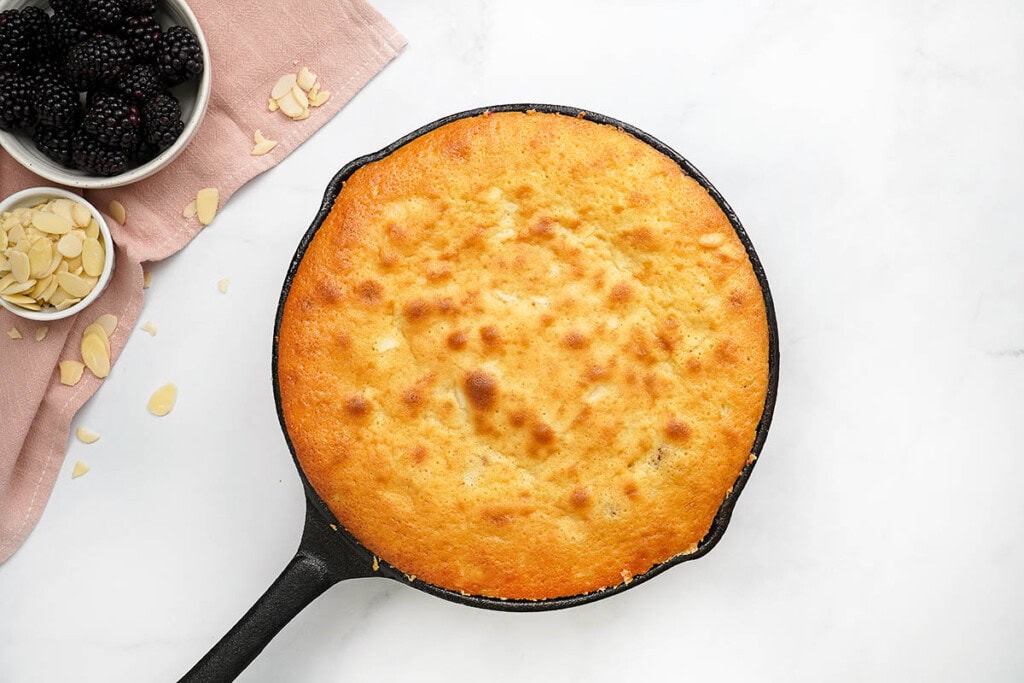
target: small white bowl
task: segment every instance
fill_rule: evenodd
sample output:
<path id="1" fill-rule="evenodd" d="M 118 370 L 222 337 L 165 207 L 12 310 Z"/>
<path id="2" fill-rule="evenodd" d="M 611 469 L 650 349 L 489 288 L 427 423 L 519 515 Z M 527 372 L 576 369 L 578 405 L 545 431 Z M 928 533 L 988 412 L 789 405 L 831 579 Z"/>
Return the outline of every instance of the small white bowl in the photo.
<path id="1" fill-rule="evenodd" d="M 52 308 L 39 311 L 32 311 L 10 303 L 0 297 L 0 305 L 20 317 L 36 321 L 54 321 L 75 315 L 97 299 L 110 281 L 114 269 L 115 255 L 115 248 L 108 226 L 101 213 L 90 203 L 77 195 L 62 189 L 45 187 L 36 187 L 17 192 L 0 202 L 0 215 L 21 206 L 32 206 L 42 201 L 59 198 L 69 199 L 87 207 L 99 226 L 105 252 L 105 263 L 96 285 L 90 293 L 79 302 L 60 312 Z"/>
<path id="2" fill-rule="evenodd" d="M 147 163 L 112 177 L 90 176 L 81 171 L 68 169 L 47 157 L 36 149 L 29 134 L 23 131 L 15 133 L 0 130 L 0 145 L 19 163 L 30 171 L 52 182 L 62 185 L 87 189 L 97 189 L 124 186 L 147 178 L 167 166 L 184 150 L 196 133 L 204 117 L 209 103 L 211 87 L 211 61 L 207 43 L 198 21 L 186 2 L 182 0 L 159 0 L 156 17 L 161 26 L 181 25 L 190 29 L 196 36 L 202 50 L 204 69 L 200 77 L 169 89 L 181 103 L 184 130 L 174 144 Z M 49 0 L 0 0 L 0 11 L 30 6 L 49 7 Z"/>

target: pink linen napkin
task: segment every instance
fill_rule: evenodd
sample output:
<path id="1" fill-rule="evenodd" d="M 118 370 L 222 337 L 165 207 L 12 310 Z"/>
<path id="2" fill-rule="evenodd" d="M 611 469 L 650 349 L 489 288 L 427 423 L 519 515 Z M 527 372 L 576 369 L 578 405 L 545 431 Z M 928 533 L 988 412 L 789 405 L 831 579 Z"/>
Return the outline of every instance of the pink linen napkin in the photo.
<path id="1" fill-rule="evenodd" d="M 405 46 L 405 39 L 364 0 L 277 0 L 273 2 L 221 2 L 217 0 L 191 0 L 190 4 L 205 32 L 212 58 L 212 96 L 204 122 L 186 151 L 170 166 L 147 180 L 119 189 L 86 192 L 85 197 L 103 211 L 114 197 L 125 205 L 129 215 L 124 227 L 107 218 L 117 247 L 115 274 L 101 297 L 79 315 L 47 325 L 48 335 L 37 343 L 34 332 L 42 325 L 0 310 L 0 516 L 0 563 L 11 557 L 40 519 L 65 455 L 72 417 L 99 387 L 101 381 L 86 371 L 75 388 L 59 384 L 58 361 L 80 358 L 79 345 L 83 329 L 103 313 L 114 313 L 120 321 L 110 341 L 112 356 L 116 359 L 133 329 L 143 301 L 142 263 L 166 258 L 184 247 L 202 228 L 197 219 L 184 219 L 182 210 L 202 187 L 217 187 L 222 204 L 245 182 L 276 164 L 324 124 Z M 269 92 L 279 76 L 306 65 L 316 72 L 331 98 L 303 121 L 294 122 L 267 109 Z M 27 187 L 50 184 L 26 171 L 0 149 L 0 198 Z M 280 144 L 266 156 L 250 156 L 256 128 Z M 24 338 L 12 341 L 6 331 L 15 326 Z"/>

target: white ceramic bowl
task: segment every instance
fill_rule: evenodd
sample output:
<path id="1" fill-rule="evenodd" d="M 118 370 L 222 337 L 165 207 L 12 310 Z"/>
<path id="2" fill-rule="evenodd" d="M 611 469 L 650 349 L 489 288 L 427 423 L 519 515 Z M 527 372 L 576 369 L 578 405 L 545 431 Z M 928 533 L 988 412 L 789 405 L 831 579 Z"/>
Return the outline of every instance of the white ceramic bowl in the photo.
<path id="1" fill-rule="evenodd" d="M 0 131 L 0 146 L 22 165 L 32 172 L 52 182 L 62 185 L 81 188 L 107 188 L 128 185 L 150 176 L 167 166 L 185 149 L 199 128 L 208 106 L 211 87 L 211 62 L 206 39 L 194 14 L 184 0 L 158 0 L 157 19 L 163 28 L 173 25 L 184 25 L 195 33 L 202 49 L 204 69 L 200 77 L 170 89 L 180 102 L 185 128 L 174 144 L 147 163 L 112 177 L 90 176 L 81 171 L 68 169 L 47 157 L 36 149 L 28 133 Z M 33 5 L 48 8 L 48 0 L 0 0 L 0 11 Z"/>
<path id="2" fill-rule="evenodd" d="M 39 311 L 32 311 L 10 303 L 0 297 L 0 305 L 20 317 L 36 321 L 52 321 L 62 319 L 76 314 L 96 300 L 110 281 L 114 269 L 115 251 L 109 228 L 101 213 L 91 204 L 77 195 L 62 189 L 43 187 L 36 187 L 17 192 L 0 202 L 0 215 L 15 208 L 23 206 L 32 206 L 42 201 L 59 198 L 69 199 L 87 207 L 98 224 L 106 256 L 103 269 L 93 290 L 79 302 L 62 311 L 58 311 L 52 308 Z"/>

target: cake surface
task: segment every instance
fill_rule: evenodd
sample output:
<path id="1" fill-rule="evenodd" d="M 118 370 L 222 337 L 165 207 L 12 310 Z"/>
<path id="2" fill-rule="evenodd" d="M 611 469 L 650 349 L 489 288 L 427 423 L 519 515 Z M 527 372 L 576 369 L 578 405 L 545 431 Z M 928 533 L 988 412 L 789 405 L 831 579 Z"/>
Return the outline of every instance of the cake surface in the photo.
<path id="1" fill-rule="evenodd" d="M 623 131 L 581 119 L 536 112 L 488 114 L 447 123 L 353 173 L 301 261 L 284 308 L 279 340 L 279 384 L 287 431 L 305 475 L 345 528 L 377 555 L 402 571 L 438 586 L 475 595 L 535 599 L 574 595 L 621 583 L 678 554 L 694 551 L 747 461 L 765 401 L 768 379 L 768 330 L 763 295 L 743 246 L 718 204 L 671 159 Z"/>

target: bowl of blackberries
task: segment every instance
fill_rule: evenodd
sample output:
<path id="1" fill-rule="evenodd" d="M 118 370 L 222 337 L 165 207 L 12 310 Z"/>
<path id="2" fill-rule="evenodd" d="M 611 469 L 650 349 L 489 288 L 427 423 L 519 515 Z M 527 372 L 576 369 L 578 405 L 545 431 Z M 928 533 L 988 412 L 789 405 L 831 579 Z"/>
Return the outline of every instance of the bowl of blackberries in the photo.
<path id="1" fill-rule="evenodd" d="M 209 52 L 197 19 L 183 0 L 0 0 L 0 146 L 27 169 L 55 183 L 82 188 L 101 188 L 125 185 L 152 175 L 173 161 L 184 149 L 199 128 L 209 100 L 211 79 Z"/>

